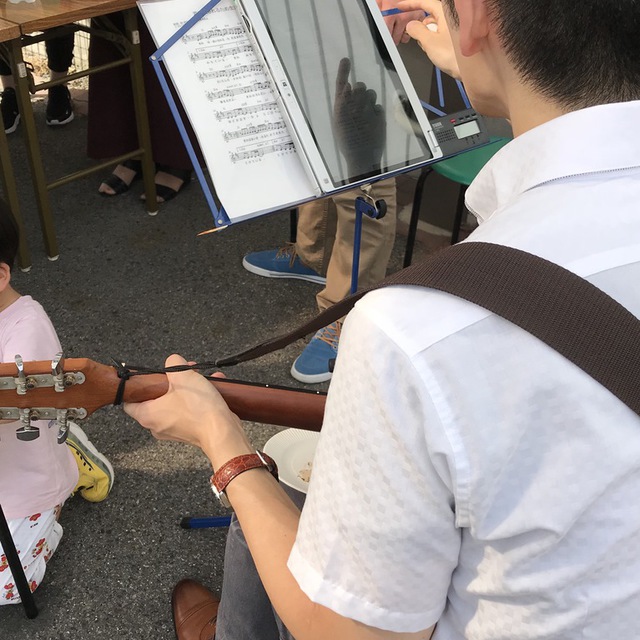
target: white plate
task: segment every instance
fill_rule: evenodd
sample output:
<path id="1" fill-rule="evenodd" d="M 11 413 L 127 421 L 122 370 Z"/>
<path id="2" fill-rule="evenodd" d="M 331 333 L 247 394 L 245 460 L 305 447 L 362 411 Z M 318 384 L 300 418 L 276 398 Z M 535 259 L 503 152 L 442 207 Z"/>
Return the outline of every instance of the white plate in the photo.
<path id="1" fill-rule="evenodd" d="M 265 453 L 273 458 L 278 466 L 280 480 L 285 484 L 306 494 L 308 487 L 308 480 L 304 479 L 309 477 L 317 444 L 320 434 L 316 432 L 290 428 L 280 432 L 268 440 L 264 448 Z"/>

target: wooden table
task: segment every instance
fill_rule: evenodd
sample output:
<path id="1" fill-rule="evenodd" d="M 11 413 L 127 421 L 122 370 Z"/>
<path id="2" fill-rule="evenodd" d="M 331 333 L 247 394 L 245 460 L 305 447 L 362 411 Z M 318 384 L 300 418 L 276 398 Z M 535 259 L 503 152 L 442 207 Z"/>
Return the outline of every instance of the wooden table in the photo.
<path id="1" fill-rule="evenodd" d="M 4 42 L 5 41 L 15 39 L 21 35 L 20 26 L 0 17 L 0 41 Z"/>
<path id="2" fill-rule="evenodd" d="M 137 12 L 135 0 L 37 0 L 31 3 L 23 2 L 15 4 L 5 0 L 0 0 L 0 18 L 10 25 L 12 36 L 6 38 L 8 53 L 14 72 L 17 97 L 20 110 L 46 252 L 50 260 L 56 260 L 59 253 L 49 195 L 50 190 L 99 171 L 103 171 L 115 164 L 131 158 L 141 159 L 147 211 L 153 216 L 157 211 L 157 200 L 154 180 L 155 168 L 152 159 L 137 22 Z M 139 145 L 137 150 L 48 182 L 45 175 L 30 96 L 33 92 L 53 86 L 124 64 L 130 65 Z M 105 37 L 116 42 L 124 51 L 123 58 L 119 61 L 71 74 L 60 80 L 34 85 L 23 59 L 22 47 L 54 36 L 62 31 L 79 30 L 88 31 L 92 37 Z M 118 11 L 125 11 L 125 33 L 106 27 L 99 29 L 68 25 L 76 21 L 100 17 Z M 48 30 L 45 34 L 29 35 L 42 30 Z M 16 34 L 15 25 L 20 29 Z"/>
<path id="3" fill-rule="evenodd" d="M 14 4 L 4 0 L 0 0 L 0 18 L 21 26 L 21 34 L 25 34 L 40 31 L 86 19 L 136 7 L 135 0 L 37 0 L 33 3 L 21 2 Z"/>

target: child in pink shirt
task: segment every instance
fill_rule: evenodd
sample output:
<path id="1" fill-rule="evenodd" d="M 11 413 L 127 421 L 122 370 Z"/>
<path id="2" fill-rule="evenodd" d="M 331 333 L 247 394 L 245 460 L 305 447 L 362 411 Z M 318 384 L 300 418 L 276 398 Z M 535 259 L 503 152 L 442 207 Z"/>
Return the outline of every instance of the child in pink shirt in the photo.
<path id="1" fill-rule="evenodd" d="M 16 431 L 21 424 L 0 420 L 0 502 L 32 592 L 41 582 L 49 559 L 56 549 L 64 531 L 58 522 L 59 511 L 66 499 L 77 490 L 87 500 L 97 502 L 107 497 L 113 483 L 113 470 L 107 459 L 96 450 L 79 427 L 71 422 L 67 443 L 58 444 L 58 428 L 55 421 L 35 421 L 31 424 L 39 429 L 39 436 L 30 442 L 17 439 Z M 11 285 L 11 273 L 18 246 L 17 229 L 6 204 L 0 200 L 0 362 L 14 362 L 17 354 L 26 362 L 34 360 L 51 360 L 61 349 L 57 335 L 44 309 L 29 296 L 21 296 Z M 3 551 L 0 546 L 0 605 L 18 603 L 20 599 Z"/>

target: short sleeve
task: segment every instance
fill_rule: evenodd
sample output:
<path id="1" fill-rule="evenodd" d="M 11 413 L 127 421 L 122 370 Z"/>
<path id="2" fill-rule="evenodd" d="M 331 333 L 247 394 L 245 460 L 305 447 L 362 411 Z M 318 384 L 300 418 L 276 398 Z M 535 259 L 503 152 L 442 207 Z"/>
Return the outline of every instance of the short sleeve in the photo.
<path id="1" fill-rule="evenodd" d="M 16 355 L 20 355 L 25 362 L 39 360 L 51 360 L 61 348 L 57 335 L 48 317 L 40 305 L 29 298 L 21 305 L 20 313 L 10 316 L 3 327 L 0 344 L 0 354 L 3 362 L 13 362 Z"/>
<path id="2" fill-rule="evenodd" d="M 399 632 L 416 632 L 436 624 L 444 609 L 452 573 L 457 563 L 460 546 L 460 531 L 456 528 L 452 484 L 439 453 L 435 454 L 427 433 L 437 427 L 437 414 L 410 357 L 366 311 L 367 305 L 360 302 L 348 317 L 342 333 L 336 367 L 329 393 L 322 433 L 314 461 L 308 496 L 302 514 L 297 537 L 289 561 L 289 569 L 310 599 L 342 615 L 377 628 Z"/>

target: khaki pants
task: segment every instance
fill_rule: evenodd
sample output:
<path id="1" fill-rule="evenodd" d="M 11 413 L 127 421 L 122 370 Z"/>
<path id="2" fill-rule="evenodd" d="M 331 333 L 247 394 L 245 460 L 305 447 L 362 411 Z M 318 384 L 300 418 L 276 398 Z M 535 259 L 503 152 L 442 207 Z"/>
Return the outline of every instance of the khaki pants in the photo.
<path id="1" fill-rule="evenodd" d="M 303 205 L 299 209 L 297 229 L 296 252 L 304 264 L 326 277 L 326 286 L 316 297 L 320 312 L 345 298 L 350 293 L 355 221 L 355 198 L 363 193 L 358 189 Z M 395 178 L 373 184 L 371 194 L 374 200 L 385 199 L 388 211 L 383 219 L 375 220 L 363 216 L 358 286 L 362 288 L 375 284 L 384 278 L 395 239 L 397 206 Z"/>

